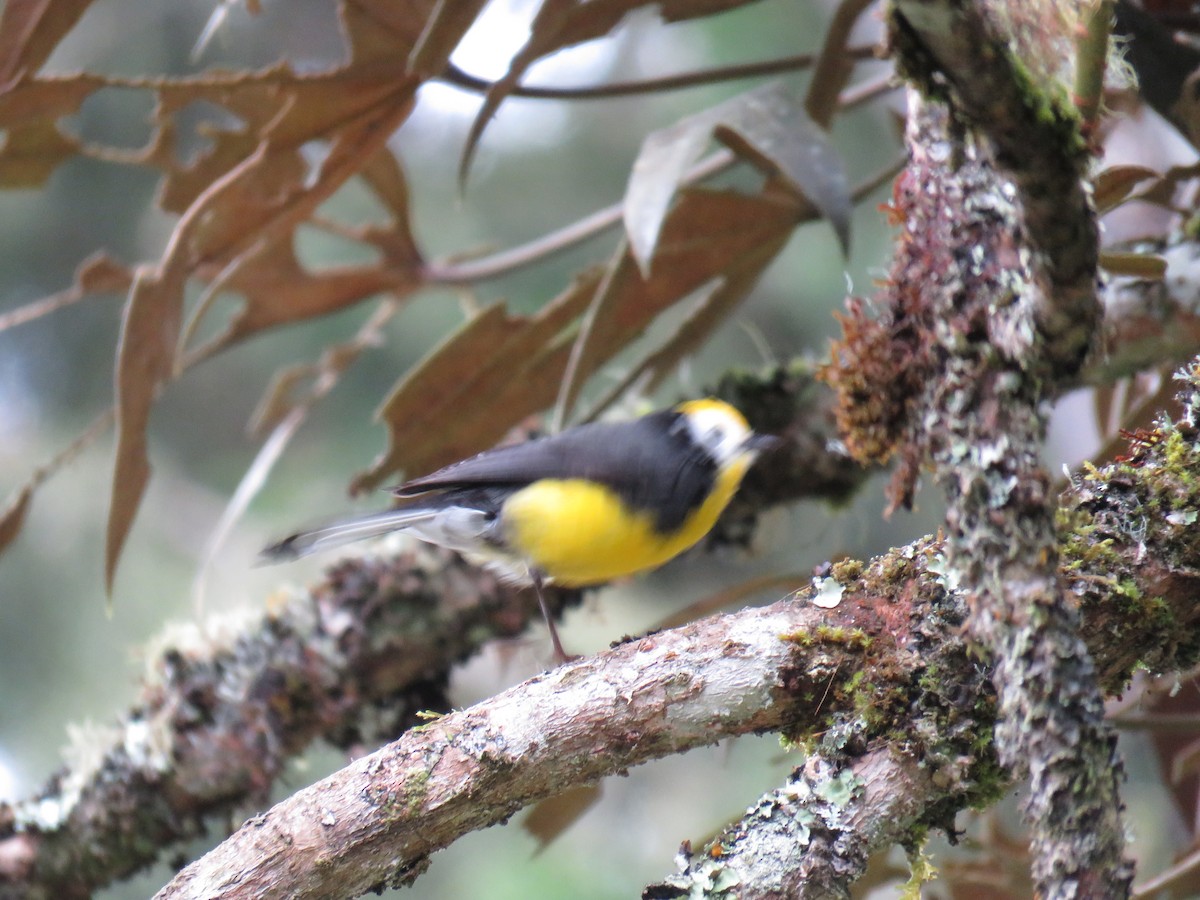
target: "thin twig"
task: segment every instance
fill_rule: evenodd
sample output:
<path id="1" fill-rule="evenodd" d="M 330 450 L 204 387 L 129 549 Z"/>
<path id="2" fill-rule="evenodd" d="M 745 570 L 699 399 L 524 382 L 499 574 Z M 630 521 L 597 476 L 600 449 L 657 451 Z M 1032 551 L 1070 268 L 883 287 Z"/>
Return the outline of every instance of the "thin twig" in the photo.
<path id="1" fill-rule="evenodd" d="M 805 102 L 806 111 L 813 121 L 825 128 L 830 126 L 834 113 L 840 105 L 840 95 L 852 71 L 853 62 L 847 43 L 851 32 L 861 15 L 875 0 L 842 0 L 829 24 Z"/>
<path id="2" fill-rule="evenodd" d="M 1094 127 L 1101 106 L 1109 43 L 1109 36 L 1113 26 L 1113 0 L 1099 0 L 1087 18 L 1077 43 L 1076 77 L 1075 84 L 1075 102 L 1081 117 L 1081 126 L 1086 132 Z"/>
<path id="3" fill-rule="evenodd" d="M 511 96 L 532 99 L 571 100 L 588 100 L 632 96 L 686 89 L 710 84 L 800 71 L 813 65 L 817 58 L 815 54 L 801 54 L 780 59 L 738 64 L 635 81 L 573 87 L 518 86 L 511 91 Z M 495 82 L 474 76 L 451 64 L 438 80 L 474 93 L 484 94 L 495 88 Z M 874 45 L 861 45 L 844 49 L 845 58 L 855 61 L 874 59 L 876 49 Z"/>

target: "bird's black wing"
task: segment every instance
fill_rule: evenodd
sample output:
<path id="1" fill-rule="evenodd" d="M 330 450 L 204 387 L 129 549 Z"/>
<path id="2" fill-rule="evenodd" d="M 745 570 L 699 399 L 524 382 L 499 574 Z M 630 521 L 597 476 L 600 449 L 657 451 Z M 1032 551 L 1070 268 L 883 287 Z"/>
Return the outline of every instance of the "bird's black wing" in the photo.
<path id="1" fill-rule="evenodd" d="M 710 492 L 716 469 L 710 457 L 692 443 L 683 416 L 674 410 L 666 410 L 626 422 L 589 424 L 572 428 L 560 434 L 515 445 L 490 450 L 399 486 L 394 493 L 403 497 L 434 491 L 447 491 L 484 486 L 521 486 L 540 479 L 585 479 L 606 485 L 634 507 L 654 511 L 659 531 L 673 531 Z"/>

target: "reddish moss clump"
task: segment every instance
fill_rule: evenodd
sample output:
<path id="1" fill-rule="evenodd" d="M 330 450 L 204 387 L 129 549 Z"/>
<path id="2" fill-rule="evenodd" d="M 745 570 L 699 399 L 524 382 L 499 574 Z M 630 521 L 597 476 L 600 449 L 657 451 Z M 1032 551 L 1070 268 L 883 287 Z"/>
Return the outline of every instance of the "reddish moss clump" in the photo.
<path id="1" fill-rule="evenodd" d="M 926 276 L 945 267 L 939 258 L 946 251 L 931 242 L 922 224 L 924 203 L 913 203 L 915 170 L 912 164 L 895 181 L 892 203 L 886 207 L 891 224 L 903 226 L 890 275 L 874 300 L 880 314 L 873 318 L 860 298 L 848 297 L 846 313 L 837 316 L 842 327 L 843 339 L 832 342 L 830 363 L 820 370 L 819 377 L 834 388 L 837 398 L 835 410 L 840 433 L 850 454 L 862 464 L 884 463 L 899 452 L 901 458 L 892 494 L 893 506 L 906 502 L 910 489 L 902 486 L 914 482 L 922 453 L 911 445 L 911 413 L 920 401 L 934 364 L 929 306 L 925 286 L 937 281 Z"/>

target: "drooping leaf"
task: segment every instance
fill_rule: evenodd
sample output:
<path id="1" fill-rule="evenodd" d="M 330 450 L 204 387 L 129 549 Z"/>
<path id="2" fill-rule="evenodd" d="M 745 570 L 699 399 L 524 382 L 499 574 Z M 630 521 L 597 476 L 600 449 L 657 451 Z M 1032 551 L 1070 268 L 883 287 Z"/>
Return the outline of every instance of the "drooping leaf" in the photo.
<path id="1" fill-rule="evenodd" d="M 781 232 L 777 237 L 764 243 L 758 253 L 752 253 L 726 271 L 698 301 L 695 307 L 668 338 L 629 370 L 587 414 L 586 419 L 591 421 L 636 383 L 644 393 L 653 392 L 671 372 L 690 355 L 696 352 L 729 317 L 757 282 L 763 272 L 787 242 L 788 232 Z"/>
<path id="2" fill-rule="evenodd" d="M 138 279 L 131 293 L 118 354 L 118 442 L 107 537 L 106 580 L 110 590 L 115 569 L 150 474 L 145 431 L 153 401 L 174 370 L 175 344 L 178 340 L 184 286 L 195 276 L 222 277 L 235 284 L 241 267 L 250 265 L 264 247 L 289 246 L 293 230 L 380 150 L 411 109 L 416 82 L 385 72 L 351 80 L 339 90 L 319 79 L 296 88 L 262 128 L 254 151 L 220 176 L 193 199 L 181 219 L 156 270 Z M 352 283 L 323 284 L 305 299 L 320 309 L 347 302 L 372 286 L 351 278 Z M 239 334 L 291 314 L 272 304 L 248 306 Z M 328 142 L 328 153 L 312 173 L 299 155 L 300 146 L 318 138 Z M 343 95 L 348 85 L 356 88 L 350 97 Z M 302 309 L 303 314 L 314 314 L 312 306 Z"/>
<path id="3" fill-rule="evenodd" d="M 660 312 L 711 280 L 737 268 L 749 257 L 757 258 L 764 248 L 790 232 L 797 222 L 797 206 L 794 200 L 768 186 L 761 195 L 747 196 L 730 191 L 685 190 L 668 216 L 660 234 L 656 269 L 648 279 L 639 273 L 631 258 L 627 294 L 617 314 L 597 322 L 583 369 L 588 374 L 637 335 Z"/>
<path id="4" fill-rule="evenodd" d="M 116 392 L 118 436 L 106 538 L 105 579 L 107 591 L 111 594 L 118 561 L 145 491 L 151 471 L 146 431 L 152 406 L 159 392 L 171 375 L 181 319 L 183 287 L 181 276 L 175 273 L 160 274 L 146 269 L 137 274 L 127 303 L 117 352 Z"/>
<path id="5" fill-rule="evenodd" d="M 1168 261 L 1161 255 L 1145 253 L 1103 250 L 1100 254 L 1100 267 L 1112 274 L 1132 277 L 1145 280 L 1161 280 L 1166 276 Z"/>
<path id="6" fill-rule="evenodd" d="M 391 61 L 408 59 L 420 37 L 436 5 L 435 0 L 342 0 L 338 5 L 339 18 L 350 48 L 352 61 L 357 64 L 386 60 Z M 467 4 L 457 3 L 453 6 L 463 6 Z"/>
<path id="7" fill-rule="evenodd" d="M 755 165 L 781 176 L 810 201 L 833 225 L 845 250 L 849 239 L 849 218 L 853 207 L 847 175 L 824 130 L 810 119 L 801 104 L 777 81 L 731 99 L 647 136 L 632 170 L 624 201 L 625 224 L 636 261 L 644 274 L 650 270 L 662 223 L 683 177 L 714 136 Z"/>
<path id="8" fill-rule="evenodd" d="M 1129 199 L 1135 187 L 1147 180 L 1160 178 L 1159 173 L 1146 167 L 1134 165 L 1111 166 L 1098 174 L 1094 183 L 1093 201 L 1097 210 L 1102 213 L 1110 211 Z"/>
<path id="9" fill-rule="evenodd" d="M 0 90 L 4 90 L 16 78 L 33 76 L 42 66 L 58 44 L 71 30 L 91 4 L 91 0 L 7 0 L 0 12 Z"/>
<path id="10" fill-rule="evenodd" d="M 486 0 L 437 0 L 432 11 L 424 21 L 425 26 L 408 59 L 408 71 L 426 78 L 435 77 L 445 69 L 451 55 L 486 3 Z"/>
<path id="11" fill-rule="evenodd" d="M 396 82 L 385 79 L 370 86 L 359 84 L 368 96 L 355 93 L 355 103 L 339 102 L 337 91 L 323 95 L 312 90 L 293 95 L 286 110 L 273 120 L 253 153 L 217 179 L 195 198 L 176 231 L 188 241 L 175 252 L 185 252 L 193 264 L 221 268 L 255 244 L 264 244 L 281 239 L 306 218 L 382 146 L 410 111 L 416 85 L 409 81 Z M 321 139 L 328 141 L 328 154 L 313 175 L 299 155 L 300 146 Z M 303 103 L 313 103 L 312 107 L 301 112 Z"/>
<path id="12" fill-rule="evenodd" d="M 264 248 L 253 255 L 224 282 L 224 289 L 240 294 L 243 302 L 241 309 L 221 332 L 191 355 L 197 359 L 210 356 L 261 331 L 328 315 L 358 303 L 384 291 L 399 295 L 408 294 L 421 284 L 414 270 L 408 273 L 376 264 L 328 267 L 316 270 L 307 269 L 296 259 L 291 239 Z M 194 323 L 189 323 L 189 332 L 194 330 Z"/>
<path id="13" fill-rule="evenodd" d="M 571 290 L 552 301 L 533 317 L 510 316 L 501 303 L 486 308 L 438 346 L 396 385 L 376 414 L 389 428 L 389 446 L 368 471 L 358 474 L 351 486 L 352 495 L 376 487 L 386 478 L 401 470 L 416 475 L 474 452 L 481 433 L 486 446 L 498 440 L 531 406 L 529 399 L 514 408 L 479 403 L 474 397 L 489 395 L 500 379 L 511 378 L 581 314 L 589 296 L 582 291 Z M 546 396 L 540 385 L 523 384 L 539 398 Z"/>

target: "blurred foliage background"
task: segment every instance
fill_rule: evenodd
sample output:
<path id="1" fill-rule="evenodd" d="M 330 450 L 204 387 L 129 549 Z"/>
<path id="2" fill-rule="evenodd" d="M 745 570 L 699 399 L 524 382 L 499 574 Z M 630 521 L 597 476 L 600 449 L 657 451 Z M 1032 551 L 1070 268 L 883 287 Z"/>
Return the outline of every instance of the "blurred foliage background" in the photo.
<path id="1" fill-rule="evenodd" d="M 254 555 L 273 535 L 334 512 L 382 507 L 383 496 L 347 499 L 345 483 L 384 449 L 385 432 L 371 417 L 389 386 L 464 318 L 464 308 L 506 299 L 517 312 L 532 312 L 563 289 L 580 268 L 606 258 L 620 236 L 612 229 L 582 245 L 462 292 L 444 289 L 424 291 L 386 326 L 385 341 L 366 353 L 313 412 L 197 589 L 198 562 L 227 501 L 258 450 L 245 427 L 274 371 L 351 336 L 372 312 L 365 304 L 240 345 L 170 385 L 155 409 L 149 438 L 155 473 L 116 579 L 110 616 L 103 593 L 104 528 L 112 465 L 110 432 L 39 490 L 24 529 L 0 565 L 0 795 L 25 797 L 59 766 L 64 743 L 83 753 L 131 701 L 142 661 L 167 622 L 195 623 L 198 607 L 231 618 L 262 607 L 279 583 L 311 580 L 328 560 L 303 561 L 288 568 L 253 569 Z M 391 141 L 409 175 L 413 229 L 427 259 L 515 246 L 619 201 L 644 134 L 741 92 L 754 82 L 734 82 L 660 94 L 571 102 L 510 98 L 483 137 L 464 195 L 456 183 L 457 163 L 480 97 L 441 83 L 421 87 L 416 110 Z M 531 837 L 512 826 L 472 835 L 439 855 L 409 897 L 460 896 L 488 884 L 488 897 L 631 896 L 665 871 L 681 839 L 699 841 L 780 779 L 790 764 L 775 738 L 751 739 L 647 766 L 605 786 L 602 803 L 542 854 Z M 193 51 L 215 9 L 210 5 L 97 0 L 46 65 L 53 73 L 84 70 L 128 76 L 261 66 L 285 57 L 300 71 L 330 66 L 345 56 L 334 5 L 326 0 L 267 2 L 256 16 L 236 4 L 194 59 Z M 937 500 L 922 494 L 917 511 L 881 520 L 882 489 L 875 484 L 844 510 L 811 503 L 769 519 L 753 556 L 691 556 L 647 577 L 605 590 L 568 617 L 563 638 L 574 652 L 591 652 L 749 575 L 800 572 L 837 555 L 868 556 L 937 526 Z M 126 264 L 160 255 L 174 221 L 154 206 L 155 176 L 141 168 L 75 157 L 57 169 L 42 189 L 0 191 L 0 313 L 68 287 L 78 261 L 101 248 Z M 701 392 L 727 370 L 824 352 L 846 292 L 869 294 L 888 257 L 883 188 L 855 210 L 851 256 L 846 260 L 828 223 L 802 227 L 729 324 L 649 400 L 663 403 Z M 111 402 L 121 297 L 97 297 L 0 334 L 0 471 L 8 488 L 59 452 Z M 563 52 L 533 68 L 526 83 L 560 86 L 639 78 L 817 50 L 830 12 L 822 4 L 767 0 L 714 17 L 667 26 L 645 12 L 630 17 L 615 36 Z M 470 74 L 495 80 L 525 36 L 536 5 L 528 0 L 494 0 L 460 46 L 453 61 Z M 898 123 L 885 101 L 837 119 L 833 139 L 854 184 L 899 159 Z M 146 142 L 151 102 L 146 92 L 104 88 L 87 101 L 71 125 L 85 138 L 132 149 Z M 540 669 L 549 653 L 537 628 L 520 644 L 495 647 L 459 674 L 456 702 L 466 705 Z M 298 237 L 302 259 L 311 264 L 355 262 L 359 247 L 307 228 Z M 1090 417 L 1070 411 L 1051 454 L 1073 463 L 1090 452 Z M 337 754 L 317 748 L 276 791 L 281 797 L 342 764 Z M 372 214 L 373 198 L 351 183 L 329 202 L 329 211 L 356 220 Z M 108 898 L 144 896 L 166 881 L 174 869 L 164 866 L 103 893 Z M 879 22 L 867 15 L 855 43 L 877 40 Z M 721 177 L 725 183 L 752 183 L 743 171 Z M 807 73 L 787 77 L 802 92 Z"/>

